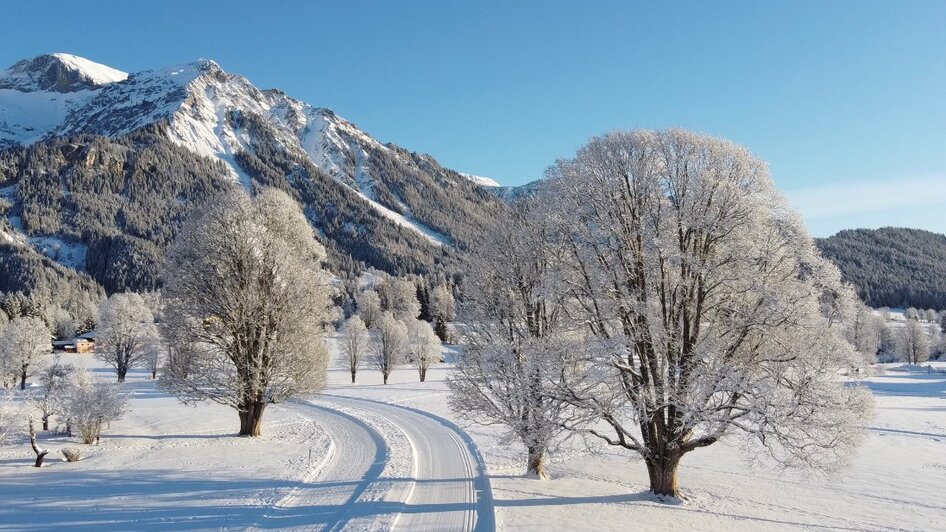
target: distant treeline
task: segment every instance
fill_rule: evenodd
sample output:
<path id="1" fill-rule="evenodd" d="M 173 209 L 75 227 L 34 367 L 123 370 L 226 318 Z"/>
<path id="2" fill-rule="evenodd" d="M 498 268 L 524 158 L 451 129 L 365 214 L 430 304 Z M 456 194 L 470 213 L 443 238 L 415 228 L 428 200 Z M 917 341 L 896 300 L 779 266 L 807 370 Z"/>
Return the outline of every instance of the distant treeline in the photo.
<path id="1" fill-rule="evenodd" d="M 865 303 L 873 307 L 913 307 L 927 309 L 946 309 L 946 235 L 916 229 L 898 228 L 883 228 L 875 230 L 863 229 L 846 230 L 828 238 L 818 239 L 817 243 L 825 257 L 837 264 L 845 280 L 854 286 Z"/>

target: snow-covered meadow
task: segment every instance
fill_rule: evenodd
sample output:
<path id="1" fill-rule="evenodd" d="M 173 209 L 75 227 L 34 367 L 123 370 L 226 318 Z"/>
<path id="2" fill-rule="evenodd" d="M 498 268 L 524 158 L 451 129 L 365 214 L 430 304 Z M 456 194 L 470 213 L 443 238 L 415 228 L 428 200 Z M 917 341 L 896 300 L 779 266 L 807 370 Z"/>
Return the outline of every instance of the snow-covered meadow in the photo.
<path id="1" fill-rule="evenodd" d="M 551 459 L 549 482 L 524 479 L 522 449 L 499 441 L 497 430 L 474 425 L 455 431 L 444 382 L 450 365 L 434 367 L 423 384 L 411 368 L 397 370 L 386 387 L 377 371 L 362 369 L 354 386 L 344 368 L 332 368 L 329 387 L 321 396 L 271 407 L 266 414 L 261 438 L 235 438 L 239 420 L 232 410 L 208 403 L 192 408 L 157 390 L 144 371 L 133 371 L 124 387 L 133 394 L 130 413 L 106 429 L 99 446 L 83 446 L 68 438 L 40 435 L 40 444 L 52 450 L 43 469 L 32 468 L 33 455 L 25 435 L 17 435 L 0 448 L 0 529 L 155 530 L 272 528 L 443 530 L 470 527 L 489 529 L 493 515 L 497 529 L 568 530 L 606 529 L 681 530 L 946 530 L 946 363 L 936 363 L 899 372 L 897 363 L 865 382 L 876 398 L 876 414 L 852 467 L 833 479 L 746 465 L 737 439 L 686 455 L 679 478 L 687 500 L 678 504 L 659 503 L 646 493 L 648 482 L 645 466 L 629 453 L 605 448 L 588 453 L 578 441 Z M 114 376 L 88 355 L 71 355 L 71 361 L 87 365 L 104 379 Z M 59 461 L 59 448 L 81 447 L 86 457 L 76 464 Z M 488 476 L 479 474 L 481 456 Z"/>

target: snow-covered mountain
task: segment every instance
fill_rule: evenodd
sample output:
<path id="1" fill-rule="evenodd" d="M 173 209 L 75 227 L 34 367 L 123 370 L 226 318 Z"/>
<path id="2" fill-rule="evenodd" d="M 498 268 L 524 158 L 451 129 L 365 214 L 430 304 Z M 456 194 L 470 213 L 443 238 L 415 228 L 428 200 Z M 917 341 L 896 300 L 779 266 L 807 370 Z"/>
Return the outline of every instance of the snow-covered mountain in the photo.
<path id="1" fill-rule="evenodd" d="M 168 141 L 198 156 L 215 159 L 224 163 L 230 178 L 248 188 L 261 179 L 271 182 L 278 173 L 295 188 L 307 186 L 293 177 L 301 171 L 313 180 L 312 172 L 322 172 L 359 199 L 387 223 L 407 231 L 436 247 L 461 245 L 472 237 L 464 219 L 475 206 L 490 203 L 493 196 L 479 189 L 499 185 L 486 178 L 462 175 L 442 167 L 431 157 L 380 142 L 330 110 L 302 102 L 277 89 L 260 90 L 243 76 L 227 73 L 214 61 L 202 59 L 188 64 L 128 74 L 69 54 L 51 54 L 21 61 L 0 73 L 0 148 L 15 149 L 86 135 L 120 140 L 133 133 L 157 128 Z M 354 231 L 363 220 L 353 220 Z"/>
<path id="2" fill-rule="evenodd" d="M 482 176 L 466 173 L 459 173 L 464 177 L 475 184 L 486 187 L 501 187 L 500 183 L 493 179 L 489 177 Z"/>

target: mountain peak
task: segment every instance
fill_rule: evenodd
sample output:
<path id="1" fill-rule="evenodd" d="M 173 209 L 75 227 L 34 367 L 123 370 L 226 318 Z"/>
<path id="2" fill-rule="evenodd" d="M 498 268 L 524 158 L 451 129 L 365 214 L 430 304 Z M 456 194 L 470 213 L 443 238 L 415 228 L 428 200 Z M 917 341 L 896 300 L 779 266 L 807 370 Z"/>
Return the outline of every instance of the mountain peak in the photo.
<path id="1" fill-rule="evenodd" d="M 100 86 L 125 80 L 129 74 L 78 56 L 62 53 L 53 53 L 19 61 L 6 70 L 0 72 L 0 88 L 13 89 L 24 92 L 40 91 L 67 92 L 96 88 Z"/>

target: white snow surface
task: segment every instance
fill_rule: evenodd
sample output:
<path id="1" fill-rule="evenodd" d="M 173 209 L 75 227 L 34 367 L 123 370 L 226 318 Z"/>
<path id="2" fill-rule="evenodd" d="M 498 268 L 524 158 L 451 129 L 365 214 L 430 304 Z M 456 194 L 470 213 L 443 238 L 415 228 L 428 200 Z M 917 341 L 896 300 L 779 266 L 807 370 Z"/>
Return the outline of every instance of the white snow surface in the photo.
<path id="1" fill-rule="evenodd" d="M 22 434 L 0 446 L 0 529 L 139 530 L 283 529 L 380 530 L 521 530 L 646 530 L 943 530 L 946 519 L 946 363 L 934 362 L 918 367 L 879 366 L 887 371 L 865 381 L 877 400 L 876 418 L 868 423 L 866 439 L 851 468 L 832 479 L 745 465 L 736 439 L 686 455 L 679 476 L 687 500 L 674 503 L 660 502 L 647 494 L 647 474 L 640 460 L 628 452 L 603 447 L 589 453 L 577 440 L 549 460 L 550 481 L 523 478 L 523 448 L 501 442 L 496 428 L 479 426 L 457 427 L 447 405 L 449 363 L 432 368 L 423 384 L 409 367 L 394 372 L 389 385 L 382 385 L 379 372 L 362 368 L 354 385 L 340 364 L 330 370 L 328 389 L 322 394 L 267 409 L 261 438 L 235 438 L 237 419 L 233 410 L 209 403 L 187 408 L 158 390 L 142 371 L 134 371 L 124 387 L 133 394 L 129 415 L 105 429 L 100 446 L 86 446 L 64 436 L 40 433 L 41 446 L 52 449 L 44 469 L 33 468 L 28 440 Z M 88 355 L 70 355 L 70 361 L 90 366 L 103 379 L 113 374 Z M 59 462 L 59 448 L 78 446 L 86 457 L 78 463 Z"/>
<path id="2" fill-rule="evenodd" d="M 49 92 L 45 91 L 23 92 L 12 89 L 0 89 L 0 147 L 5 143 L 28 145 L 40 140 L 61 124 L 72 109 L 88 100 L 96 91 L 85 90 L 67 93 Z"/>
<path id="3" fill-rule="evenodd" d="M 87 79 L 98 85 L 102 85 L 125 80 L 128 77 L 128 73 L 89 60 L 78 56 L 64 53 L 53 53 L 52 56 L 58 59 L 73 70 L 79 72 Z"/>

